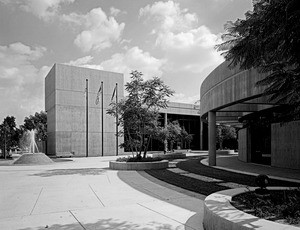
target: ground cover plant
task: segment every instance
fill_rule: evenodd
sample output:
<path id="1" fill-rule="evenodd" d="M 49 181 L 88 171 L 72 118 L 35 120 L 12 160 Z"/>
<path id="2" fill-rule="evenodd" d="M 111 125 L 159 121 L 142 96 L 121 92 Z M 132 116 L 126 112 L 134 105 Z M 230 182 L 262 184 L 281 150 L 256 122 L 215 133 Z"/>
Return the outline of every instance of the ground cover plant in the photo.
<path id="1" fill-rule="evenodd" d="M 240 194 L 233 197 L 231 204 L 238 209 L 242 211 L 258 217 L 273 221 L 289 224 L 295 225 L 300 227 L 300 189 L 280 190 L 269 190 L 269 194 L 264 196 L 259 196 L 253 191 Z"/>
<path id="2" fill-rule="evenodd" d="M 201 194 L 206 195 L 223 190 L 229 189 L 235 187 L 245 187 L 250 186 L 257 187 L 256 180 L 255 182 L 256 176 L 247 175 L 226 171 L 219 169 L 214 168 L 201 164 L 200 161 L 206 157 L 195 157 L 193 158 L 184 160 L 180 160 L 176 165 L 176 167 L 185 171 L 188 173 L 191 173 L 199 175 L 198 179 L 186 176 L 186 173 L 176 173 L 170 170 L 147 170 L 146 172 L 152 176 L 156 178 L 179 187 Z M 268 186 L 276 186 L 299 187 L 300 184 L 292 182 L 277 180 L 270 178 Z M 177 160 L 170 162 L 170 166 L 174 162 Z M 211 181 L 207 179 L 212 178 Z"/>
<path id="3" fill-rule="evenodd" d="M 135 157 L 123 157 L 117 158 L 117 160 L 115 161 L 120 162 L 155 162 L 163 160 L 160 158 L 145 157 L 145 158 L 137 156 L 133 156 Z"/>

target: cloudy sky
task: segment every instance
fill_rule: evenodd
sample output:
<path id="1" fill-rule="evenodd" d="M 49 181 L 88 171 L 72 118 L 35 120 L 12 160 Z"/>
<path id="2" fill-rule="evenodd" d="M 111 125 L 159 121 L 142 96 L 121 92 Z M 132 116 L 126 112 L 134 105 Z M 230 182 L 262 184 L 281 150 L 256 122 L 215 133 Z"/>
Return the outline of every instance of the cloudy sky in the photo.
<path id="1" fill-rule="evenodd" d="M 223 26 L 227 21 L 239 18 L 244 18 L 244 13 L 252 8 L 251 0 L 170 0 L 166 1 L 136 0 L 0 0 L 0 124 L 7 115 L 15 116 L 19 125 L 23 123 L 24 117 L 44 109 L 44 78 L 54 63 L 61 63 L 124 73 L 126 82 L 129 77 L 129 71 L 136 70 L 143 72 L 146 79 L 155 76 L 161 77 L 176 93 L 171 100 L 180 102 L 193 103 L 199 98 L 199 89 L 202 81 L 223 59 L 214 49 L 214 45 L 220 41 L 220 34 L 224 32 Z"/>

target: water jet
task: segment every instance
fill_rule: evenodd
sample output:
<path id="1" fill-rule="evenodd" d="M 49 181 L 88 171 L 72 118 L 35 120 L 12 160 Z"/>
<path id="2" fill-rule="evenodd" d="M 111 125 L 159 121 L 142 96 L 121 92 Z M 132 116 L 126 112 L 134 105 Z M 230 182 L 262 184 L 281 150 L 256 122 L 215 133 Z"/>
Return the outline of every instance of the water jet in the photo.
<path id="1" fill-rule="evenodd" d="M 43 153 L 39 151 L 38 147 L 36 143 L 35 138 L 36 131 L 34 130 L 28 130 L 29 138 L 30 138 L 29 151 L 28 153 L 24 153 L 12 164 L 24 164 L 26 165 L 31 164 L 38 165 L 45 164 L 49 164 L 54 163 L 50 158 Z"/>

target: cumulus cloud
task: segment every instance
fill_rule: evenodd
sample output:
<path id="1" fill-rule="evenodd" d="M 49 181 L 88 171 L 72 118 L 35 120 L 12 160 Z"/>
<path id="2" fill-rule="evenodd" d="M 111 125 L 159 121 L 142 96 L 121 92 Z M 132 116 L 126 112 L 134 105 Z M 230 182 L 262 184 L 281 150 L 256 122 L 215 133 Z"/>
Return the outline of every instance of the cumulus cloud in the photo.
<path id="1" fill-rule="evenodd" d="M 175 93 L 171 98 L 170 96 L 170 101 L 175 102 L 184 103 L 195 104 L 195 108 L 200 106 L 199 105 L 200 94 L 199 94 L 192 96 L 186 96 L 185 94 L 181 93 Z"/>
<path id="2" fill-rule="evenodd" d="M 63 64 L 65 64 L 79 67 L 83 67 L 87 68 L 103 70 L 103 67 L 100 65 L 95 64 L 91 64 L 92 60 L 93 62 L 93 57 L 89 55 L 90 56 L 86 56 L 81 58 L 75 59 L 77 60 L 72 60 L 66 63 Z"/>
<path id="3" fill-rule="evenodd" d="M 19 0 L 1 0 L 3 3 L 8 4 L 12 4 L 17 5 L 21 9 L 27 12 L 29 12 L 46 21 L 50 20 L 51 18 L 57 14 L 60 8 L 61 4 L 69 4 L 74 2 L 76 0 L 25 0 L 27 1 Z"/>
<path id="4" fill-rule="evenodd" d="M 164 31 L 171 31 L 175 32 L 188 30 L 194 26 L 198 21 L 197 14 L 189 13 L 187 9 L 180 9 L 179 3 L 174 3 L 173 1 L 169 1 L 165 2 L 160 1 L 155 3 L 152 5 L 148 5 L 145 7 L 140 9 L 139 16 L 141 17 L 145 17 L 146 19 L 156 23 L 159 31 L 163 30 Z"/>
<path id="5" fill-rule="evenodd" d="M 105 12 L 100 8 L 95 8 L 86 14 L 82 14 L 72 13 L 68 15 L 62 15 L 61 20 L 65 22 L 69 22 L 81 27 L 82 27 L 82 31 L 75 37 L 74 43 L 85 52 L 95 50 L 99 51 L 106 48 L 111 47 L 113 42 L 119 42 L 126 23 L 118 23 L 115 18 L 111 16 L 107 16 Z"/>
<path id="6" fill-rule="evenodd" d="M 32 63 L 44 55 L 46 48 L 42 47 L 31 47 L 19 42 L 4 46 L 0 46 L 0 96 L 5 99 L 0 101 L 0 119 L 3 119 L 4 117 L 14 115 L 17 119 L 17 121 L 20 125 L 24 119 L 23 115 L 26 114 L 31 115 L 44 109 L 44 77 L 50 68 L 46 66 L 37 69 Z"/>
<path id="7" fill-rule="evenodd" d="M 179 3 L 175 3 L 171 1 L 164 2 L 160 1 L 140 9 L 140 18 L 144 19 L 149 26 L 153 25 L 150 32 L 156 36 L 155 46 L 163 50 L 167 61 L 164 67 L 165 71 L 190 71 L 193 73 L 199 73 L 211 66 L 216 66 L 222 62 L 223 58 L 217 52 L 214 47 L 219 41 L 219 37 L 211 32 L 205 25 L 198 25 L 198 18 L 196 14 L 191 13 L 186 9 L 181 9 Z"/>
<path id="8" fill-rule="evenodd" d="M 151 78 L 155 76 L 159 77 L 163 74 L 161 69 L 165 61 L 154 57 L 149 54 L 151 53 L 146 52 L 135 46 L 125 51 L 125 53 L 117 53 L 113 55 L 110 59 L 102 62 L 101 65 L 103 68 L 105 70 L 123 73 L 125 77 L 125 81 L 129 81 L 130 72 L 134 70 L 138 70 L 144 74 L 144 78 L 147 79 Z"/>
<path id="9" fill-rule="evenodd" d="M 121 12 L 121 10 L 114 7 L 111 7 L 110 9 L 110 13 L 112 16 L 116 16 L 120 14 Z"/>
<path id="10" fill-rule="evenodd" d="M 131 71 L 137 70 L 143 73 L 144 79 L 148 79 L 154 77 L 154 76 L 161 77 L 162 73 L 161 69 L 165 61 L 165 60 L 158 59 L 152 56 L 147 52 L 145 52 L 136 46 L 129 49 L 122 53 L 116 53 L 112 55 L 110 59 L 105 60 L 100 63 L 95 62 L 93 57 L 89 55 L 70 61 L 64 64 L 66 64 L 81 67 L 96 69 L 115 72 L 122 73 L 124 74 L 125 82 L 129 81 Z"/>

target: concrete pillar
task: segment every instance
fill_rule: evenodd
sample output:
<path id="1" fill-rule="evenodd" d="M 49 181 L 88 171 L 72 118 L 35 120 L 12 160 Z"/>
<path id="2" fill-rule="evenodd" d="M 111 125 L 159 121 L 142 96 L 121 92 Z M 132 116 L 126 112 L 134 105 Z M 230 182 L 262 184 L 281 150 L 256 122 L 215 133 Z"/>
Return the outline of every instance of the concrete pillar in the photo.
<path id="1" fill-rule="evenodd" d="M 216 112 L 214 112 L 210 111 L 208 114 L 208 133 L 209 147 L 208 145 L 209 153 L 209 166 L 216 166 Z"/>
<path id="2" fill-rule="evenodd" d="M 200 150 L 203 150 L 203 123 L 200 117 Z"/>
<path id="3" fill-rule="evenodd" d="M 167 153 L 168 148 L 168 144 L 166 139 L 164 142 L 164 152 Z M 168 118 L 167 113 L 165 113 L 164 116 L 164 126 L 166 129 L 167 125 L 167 116 Z"/>

